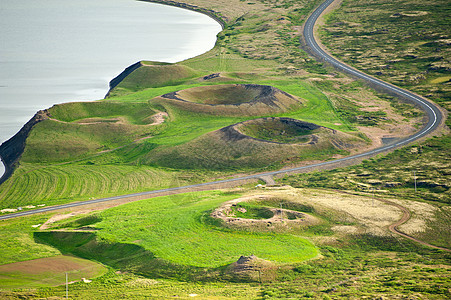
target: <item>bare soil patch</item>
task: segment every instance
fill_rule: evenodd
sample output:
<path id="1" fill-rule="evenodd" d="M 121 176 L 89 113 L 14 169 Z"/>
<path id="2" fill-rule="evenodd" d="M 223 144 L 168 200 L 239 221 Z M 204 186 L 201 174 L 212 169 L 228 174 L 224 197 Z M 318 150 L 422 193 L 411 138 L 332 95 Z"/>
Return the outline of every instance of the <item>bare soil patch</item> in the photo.
<path id="1" fill-rule="evenodd" d="M 74 216 L 86 214 L 96 211 L 96 209 L 90 209 L 82 208 L 84 209 L 74 211 L 66 214 L 57 214 L 48 219 L 44 224 L 40 226 L 41 231 L 42 230 L 49 229 L 52 225 L 53 223 L 67 219 L 74 217 Z M 97 209 L 100 210 L 102 209 Z"/>
<path id="2" fill-rule="evenodd" d="M 59 255 L 54 257 L 44 258 L 27 261 L 8 264 L 0 266 L 0 277 L 3 283 L 0 285 L 5 288 L 16 287 L 45 286 L 55 286 L 64 284 L 67 272 L 70 282 L 75 282 L 80 281 L 84 278 L 91 278 L 100 276 L 108 270 L 100 264 L 87 260 L 70 256 Z M 13 281 L 14 286 L 9 285 L 9 280 L 18 277 L 21 279 L 17 281 Z"/>

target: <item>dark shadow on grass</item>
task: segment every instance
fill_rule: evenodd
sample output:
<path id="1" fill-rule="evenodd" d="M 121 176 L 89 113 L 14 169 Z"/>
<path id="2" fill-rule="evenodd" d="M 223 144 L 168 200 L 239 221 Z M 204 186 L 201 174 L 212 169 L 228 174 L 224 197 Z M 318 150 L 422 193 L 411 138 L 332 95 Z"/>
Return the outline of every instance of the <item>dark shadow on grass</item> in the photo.
<path id="1" fill-rule="evenodd" d="M 87 232 L 47 231 L 45 232 L 34 232 L 34 238 L 36 242 L 52 246 L 58 249 L 64 254 L 69 254 L 90 260 L 96 261 L 123 272 L 129 272 L 150 278 L 169 278 L 184 281 L 253 281 L 250 276 L 248 280 L 241 274 L 235 274 L 230 271 L 229 265 L 224 266 L 217 268 L 205 268 L 181 265 L 172 263 L 156 257 L 153 253 L 138 245 L 122 243 L 112 243 L 98 239 L 95 233 Z"/>

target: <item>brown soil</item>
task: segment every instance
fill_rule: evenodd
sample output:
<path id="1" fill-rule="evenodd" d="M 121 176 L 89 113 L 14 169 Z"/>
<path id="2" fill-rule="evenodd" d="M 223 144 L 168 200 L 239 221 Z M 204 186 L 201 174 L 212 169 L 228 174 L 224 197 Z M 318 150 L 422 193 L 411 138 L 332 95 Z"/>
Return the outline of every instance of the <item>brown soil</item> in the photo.
<path id="1" fill-rule="evenodd" d="M 81 269 L 86 268 L 86 262 L 93 264 L 89 261 L 84 261 L 80 259 L 75 260 L 73 257 L 61 256 L 50 257 L 48 258 L 43 258 L 27 261 L 8 264 L 0 266 L 0 273 L 8 273 L 12 272 L 33 274 L 50 273 L 61 273 L 68 272 Z"/>
<path id="2" fill-rule="evenodd" d="M 242 256 L 235 262 L 231 264 L 226 268 L 225 272 L 225 276 L 230 277 L 236 281 L 253 281 L 266 282 L 275 280 L 277 268 L 274 264 L 269 261 L 259 258 L 254 255 L 249 256 Z"/>
<path id="3" fill-rule="evenodd" d="M 83 214 L 87 214 L 98 210 L 102 210 L 107 208 L 106 206 L 105 208 L 97 209 L 89 209 L 83 208 L 85 209 L 75 211 L 67 214 L 57 214 L 49 218 L 44 224 L 40 226 L 40 229 L 43 230 L 50 228 L 53 223 L 70 218 L 79 215 Z"/>

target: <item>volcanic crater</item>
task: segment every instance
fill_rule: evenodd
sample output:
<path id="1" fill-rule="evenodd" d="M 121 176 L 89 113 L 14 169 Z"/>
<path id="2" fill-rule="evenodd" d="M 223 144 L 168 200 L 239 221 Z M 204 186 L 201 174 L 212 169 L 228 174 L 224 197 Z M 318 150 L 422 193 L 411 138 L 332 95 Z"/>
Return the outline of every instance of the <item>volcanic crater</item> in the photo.
<path id="1" fill-rule="evenodd" d="M 302 106 L 301 100 L 294 96 L 274 87 L 266 85 L 248 84 L 226 84 L 222 85 L 200 86 L 166 94 L 153 99 L 156 101 L 165 101 L 188 110 L 219 115 L 261 115 L 287 111 L 297 106 Z"/>

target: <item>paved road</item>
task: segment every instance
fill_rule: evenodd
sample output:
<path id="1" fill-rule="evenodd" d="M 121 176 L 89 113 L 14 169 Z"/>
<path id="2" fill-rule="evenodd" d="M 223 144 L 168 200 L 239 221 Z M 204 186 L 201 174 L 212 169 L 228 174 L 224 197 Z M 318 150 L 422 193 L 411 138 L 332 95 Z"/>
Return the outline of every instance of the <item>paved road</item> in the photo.
<path id="1" fill-rule="evenodd" d="M 40 213 L 67 208 L 133 197 L 140 196 L 151 196 L 155 194 L 167 192 L 185 192 L 191 189 L 227 183 L 259 178 L 263 176 L 270 176 L 292 172 L 301 171 L 326 166 L 338 166 L 344 162 L 366 157 L 371 157 L 377 154 L 391 150 L 407 144 L 420 138 L 435 130 L 439 125 L 443 117 L 441 111 L 427 100 L 412 93 L 367 75 L 346 65 L 330 56 L 320 48 L 314 37 L 313 29 L 318 18 L 321 14 L 334 0 L 327 0 L 315 10 L 305 23 L 304 31 L 304 35 L 307 46 L 311 49 L 312 54 L 318 58 L 332 65 L 338 69 L 350 75 L 364 80 L 370 84 L 389 93 L 396 95 L 401 98 L 416 104 L 427 114 L 428 121 L 422 129 L 413 135 L 407 137 L 393 144 L 385 146 L 363 153 L 335 160 L 295 168 L 276 171 L 224 180 L 186 186 L 145 192 L 112 197 L 72 203 L 33 210 L 23 211 L 6 215 L 0 216 L 0 220 L 8 219 Z"/>

